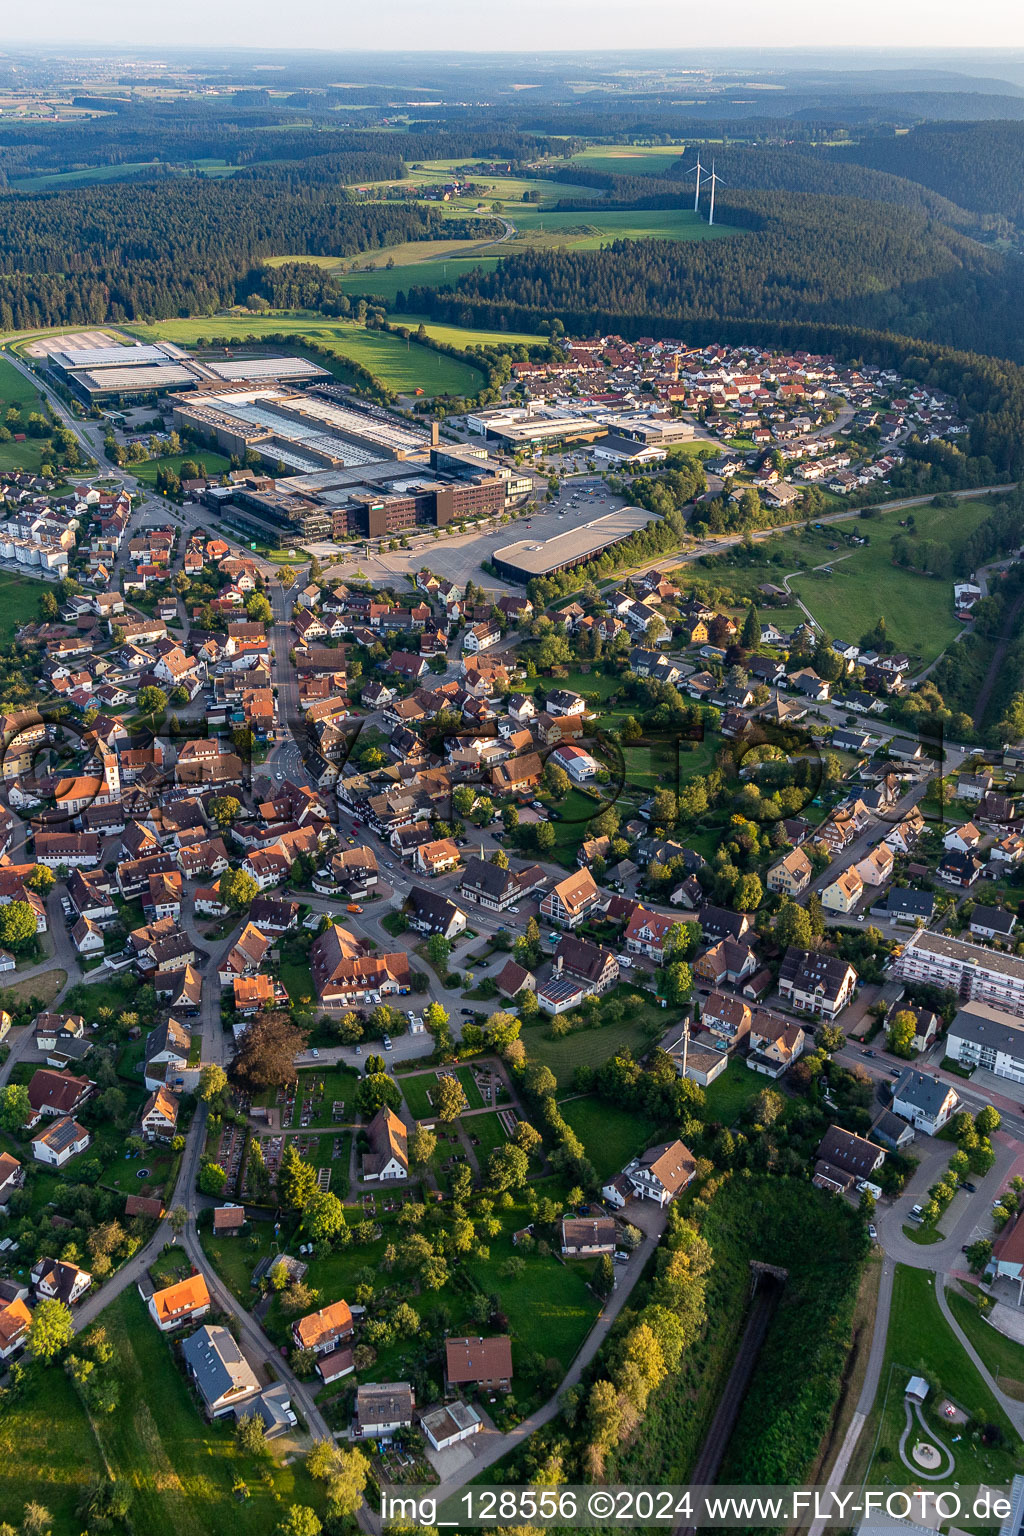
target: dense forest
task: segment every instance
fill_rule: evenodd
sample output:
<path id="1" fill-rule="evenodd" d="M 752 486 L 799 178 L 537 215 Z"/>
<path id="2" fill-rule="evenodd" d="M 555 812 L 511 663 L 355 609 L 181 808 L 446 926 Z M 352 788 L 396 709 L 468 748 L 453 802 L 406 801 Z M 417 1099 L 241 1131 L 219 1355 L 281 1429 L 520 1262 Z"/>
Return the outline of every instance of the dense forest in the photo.
<path id="1" fill-rule="evenodd" d="M 200 101 L 115 104 L 115 111 L 104 117 L 65 124 L 11 120 L 0 125 L 0 188 L 15 177 L 156 160 L 178 165 L 201 159 L 221 160 L 238 167 L 285 161 L 295 164 L 336 156 L 353 163 L 362 156 L 370 168 L 378 160 L 389 165 L 384 177 L 374 175 L 369 168 L 353 176 L 352 181 L 384 179 L 403 174 L 402 162 L 481 157 L 518 163 L 547 152 L 572 153 L 577 141 L 549 145 L 543 137 L 525 136 L 513 125 L 494 118 L 473 128 L 424 127 L 400 134 L 337 128 L 337 119 L 324 118 L 309 125 L 295 122 L 295 111 L 252 105 L 247 109 L 236 100 L 229 106 Z"/>
<path id="2" fill-rule="evenodd" d="M 1024 123 L 997 121 L 986 123 L 928 122 L 901 136 L 868 136 L 855 145 L 827 152 L 836 163 L 846 168 L 854 163 L 896 176 L 916 181 L 963 207 L 984 214 L 1000 214 L 1020 226 L 1024 225 Z"/>
<path id="3" fill-rule="evenodd" d="M 897 331 L 931 340 L 1024 358 L 1024 267 L 910 208 L 802 193 L 732 192 L 720 196 L 720 221 L 755 227 L 745 238 L 710 242 L 618 241 L 599 251 L 552 250 L 511 255 L 490 271 L 475 270 L 462 277 L 452 292 L 412 291 L 407 307 L 465 323 L 517 327 L 528 313 L 535 330 L 538 314 L 557 314 L 570 331 L 588 333 L 622 330 L 641 335 L 659 320 L 683 328 L 696 321 L 749 318 L 818 321 Z"/>
<path id="4" fill-rule="evenodd" d="M 401 242 L 452 237 L 465 232 L 460 220 L 444 220 L 437 210 L 421 204 L 356 203 L 329 186 L 229 178 L 225 180 L 106 185 L 0 198 L 0 329 L 209 313 L 235 302 L 238 281 L 266 256 L 287 251 L 321 254 L 353 254 Z"/>

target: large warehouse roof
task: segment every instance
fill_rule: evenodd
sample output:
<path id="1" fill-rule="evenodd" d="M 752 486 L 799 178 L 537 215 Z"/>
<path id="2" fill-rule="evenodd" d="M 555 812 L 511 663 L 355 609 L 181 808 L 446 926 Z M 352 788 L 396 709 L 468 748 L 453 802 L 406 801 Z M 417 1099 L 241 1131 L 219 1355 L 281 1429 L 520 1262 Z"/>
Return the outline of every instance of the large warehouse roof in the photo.
<path id="1" fill-rule="evenodd" d="M 525 539 L 495 550 L 492 558 L 496 564 L 513 569 L 527 578 L 549 574 L 601 553 L 605 549 L 647 526 L 655 519 L 655 514 L 638 507 L 624 507 L 543 542 Z"/>
<path id="2" fill-rule="evenodd" d="M 167 361 L 167 354 L 159 347 L 154 345 L 126 346 L 116 345 L 64 352 L 55 354 L 55 359 L 67 369 L 103 367 L 107 365 L 132 366 L 161 363 Z"/>
<path id="3" fill-rule="evenodd" d="M 261 379 L 330 378 L 329 372 L 320 366 L 301 358 L 291 357 L 275 358 L 253 358 L 224 362 L 207 361 L 204 366 L 213 374 L 224 381 L 241 381 Z"/>
<path id="4" fill-rule="evenodd" d="M 194 374 L 182 365 L 165 361 L 163 366 L 109 367 L 75 370 L 73 377 L 90 392 L 141 391 L 194 384 Z"/>

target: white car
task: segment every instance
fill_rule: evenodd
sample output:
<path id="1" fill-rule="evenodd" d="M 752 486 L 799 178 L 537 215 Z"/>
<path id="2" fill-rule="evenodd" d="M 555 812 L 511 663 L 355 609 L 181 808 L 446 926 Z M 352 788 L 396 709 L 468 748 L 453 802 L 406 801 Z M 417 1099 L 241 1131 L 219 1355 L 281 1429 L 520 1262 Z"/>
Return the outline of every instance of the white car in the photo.
<path id="1" fill-rule="evenodd" d="M 513 906 L 509 908 L 509 912 L 514 915 L 518 915 L 520 911 L 519 906 Z"/>

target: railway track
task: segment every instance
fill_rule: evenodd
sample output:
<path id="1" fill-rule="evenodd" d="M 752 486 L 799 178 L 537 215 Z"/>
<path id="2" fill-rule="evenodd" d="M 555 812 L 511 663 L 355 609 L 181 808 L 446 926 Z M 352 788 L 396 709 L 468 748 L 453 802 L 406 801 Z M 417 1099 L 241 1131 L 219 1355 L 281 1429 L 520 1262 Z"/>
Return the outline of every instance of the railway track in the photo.
<path id="1" fill-rule="evenodd" d="M 714 1484 L 736 1423 L 747 1387 L 782 1292 L 782 1283 L 770 1276 L 759 1281 L 750 1307 L 742 1336 L 721 1398 L 689 1479 L 690 1485 L 694 1487 Z M 696 1536 L 697 1527 L 680 1525 L 673 1528 L 673 1536 Z"/>

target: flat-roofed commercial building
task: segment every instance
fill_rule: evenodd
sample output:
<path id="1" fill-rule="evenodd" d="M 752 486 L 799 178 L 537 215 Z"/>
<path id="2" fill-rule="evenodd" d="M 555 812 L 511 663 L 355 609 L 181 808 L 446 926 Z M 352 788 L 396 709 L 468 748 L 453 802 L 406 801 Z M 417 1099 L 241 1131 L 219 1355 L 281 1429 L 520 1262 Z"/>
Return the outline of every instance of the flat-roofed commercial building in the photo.
<path id="1" fill-rule="evenodd" d="M 638 507 L 625 507 L 545 541 L 521 540 L 496 550 L 491 558 L 498 575 L 506 579 L 524 584 L 532 578 L 549 575 L 578 566 L 620 543 L 658 519 L 655 514 Z"/>
<path id="2" fill-rule="evenodd" d="M 571 441 L 592 442 L 604 436 L 607 430 L 606 424 L 575 415 L 536 411 L 530 408 L 499 408 L 465 416 L 468 430 L 482 435 L 489 440 L 503 443 L 511 447 L 543 442 Z"/>
<path id="3" fill-rule="evenodd" d="M 252 381 L 287 381 L 328 380 L 331 376 L 328 370 L 304 358 L 287 356 L 276 358 L 244 358 L 221 362 L 205 360 L 203 367 L 218 379 L 227 382 Z"/>

